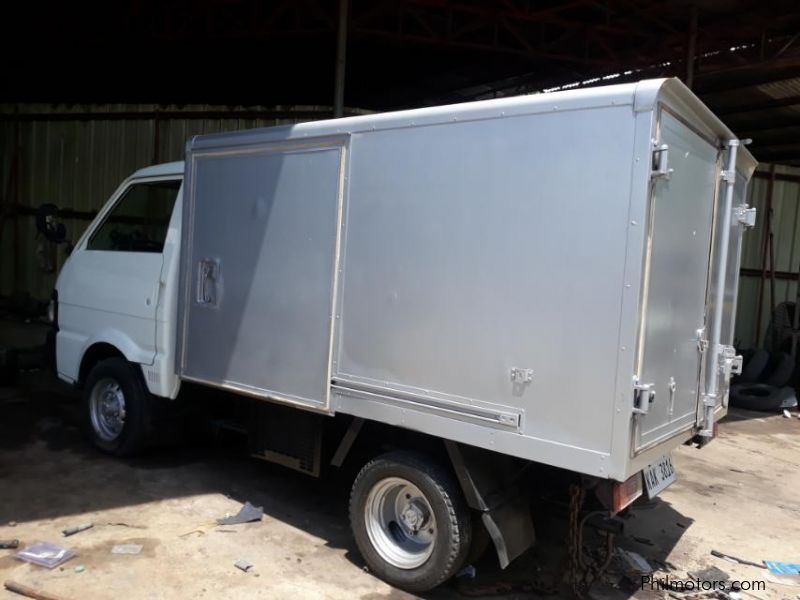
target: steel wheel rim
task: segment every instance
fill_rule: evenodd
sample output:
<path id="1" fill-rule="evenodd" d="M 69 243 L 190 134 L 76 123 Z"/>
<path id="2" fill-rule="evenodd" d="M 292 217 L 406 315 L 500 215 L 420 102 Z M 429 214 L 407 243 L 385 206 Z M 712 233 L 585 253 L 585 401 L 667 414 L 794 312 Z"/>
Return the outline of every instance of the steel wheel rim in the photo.
<path id="1" fill-rule="evenodd" d="M 105 378 L 96 382 L 91 392 L 89 400 L 90 416 L 93 429 L 97 436 L 104 441 L 110 442 L 116 440 L 121 434 L 124 427 L 126 414 L 125 397 L 120 385 L 117 381 L 111 378 Z"/>
<path id="2" fill-rule="evenodd" d="M 409 481 L 398 477 L 389 477 L 381 480 L 374 485 L 368 495 L 365 507 L 365 517 L 366 531 L 372 546 L 382 559 L 393 566 L 402 569 L 414 569 L 425 563 L 431 556 L 435 547 L 436 527 L 435 517 L 429 501 L 420 489 Z"/>

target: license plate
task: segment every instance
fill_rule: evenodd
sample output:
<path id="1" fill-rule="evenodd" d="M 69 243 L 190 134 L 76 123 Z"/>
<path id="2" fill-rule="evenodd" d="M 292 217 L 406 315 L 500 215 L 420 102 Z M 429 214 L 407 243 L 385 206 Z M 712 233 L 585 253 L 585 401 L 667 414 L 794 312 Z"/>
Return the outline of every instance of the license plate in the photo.
<path id="1" fill-rule="evenodd" d="M 647 466 L 643 471 L 643 475 L 648 497 L 652 499 L 674 482 L 676 481 L 676 473 L 669 454 L 663 456 L 657 461 Z"/>

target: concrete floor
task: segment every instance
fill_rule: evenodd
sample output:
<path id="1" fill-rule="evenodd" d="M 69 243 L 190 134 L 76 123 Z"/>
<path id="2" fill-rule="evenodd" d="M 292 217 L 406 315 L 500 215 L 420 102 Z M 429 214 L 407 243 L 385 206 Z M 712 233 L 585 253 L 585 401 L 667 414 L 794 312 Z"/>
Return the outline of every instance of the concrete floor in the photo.
<path id="1" fill-rule="evenodd" d="M 352 544 L 345 510 L 350 483 L 343 476 L 319 480 L 249 457 L 232 444 L 197 444 L 163 449 L 137 460 L 121 461 L 100 454 L 89 447 L 78 432 L 75 394 L 40 373 L 25 374 L 16 387 L 0 389 L 0 538 L 19 538 L 22 542 L 49 541 L 73 547 L 80 556 L 51 571 L 14 560 L 10 550 L 0 550 L 0 581 L 13 580 L 71 598 L 178 599 L 187 598 L 410 598 L 368 574 Z M 764 579 L 767 571 L 712 558 L 711 549 L 753 560 L 773 559 L 800 563 L 800 420 L 738 412 L 723 423 L 719 438 L 702 450 L 682 446 L 674 454 L 679 480 L 658 499 L 635 509 L 626 523 L 626 536 L 617 542 L 651 560 L 673 565 L 672 577 L 686 577 L 686 572 L 714 564 L 735 579 Z M 563 510 L 556 507 L 537 518 L 540 545 L 502 574 L 490 553 L 476 564 L 479 584 L 545 577 L 563 554 Z M 216 528 L 214 519 L 236 511 L 246 499 L 265 508 L 263 522 Z M 752 593 L 759 599 L 797 598 L 800 588 L 767 581 L 767 590 Z M 602 583 L 592 590 L 594 598 L 628 598 L 635 594 Z M 123 543 L 141 543 L 145 550 L 138 556 L 111 555 L 111 546 Z M 95 528 L 64 539 L 61 529 L 91 520 Z M 428 598 L 460 598 L 459 586 L 451 584 L 430 594 Z M 248 574 L 232 567 L 238 558 L 256 565 Z M 1 590 L 0 599 L 20 597 Z M 530 597 L 522 592 L 500 597 Z"/>

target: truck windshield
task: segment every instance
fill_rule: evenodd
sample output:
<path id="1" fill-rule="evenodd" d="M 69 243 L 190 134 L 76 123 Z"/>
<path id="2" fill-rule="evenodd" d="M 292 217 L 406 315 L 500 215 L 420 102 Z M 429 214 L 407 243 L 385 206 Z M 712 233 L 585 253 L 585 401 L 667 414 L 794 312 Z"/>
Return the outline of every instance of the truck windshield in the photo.
<path id="1" fill-rule="evenodd" d="M 87 244 L 87 250 L 139 252 L 162 252 L 170 218 L 181 182 L 180 180 L 163 181 L 136 183 L 131 185 L 108 214 L 103 222 L 92 234 Z"/>

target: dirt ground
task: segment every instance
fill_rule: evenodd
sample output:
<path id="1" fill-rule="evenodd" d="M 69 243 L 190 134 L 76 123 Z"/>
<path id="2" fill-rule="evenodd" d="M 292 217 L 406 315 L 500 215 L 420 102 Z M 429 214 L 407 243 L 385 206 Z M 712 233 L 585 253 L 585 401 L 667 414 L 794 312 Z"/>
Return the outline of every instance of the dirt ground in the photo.
<path id="1" fill-rule="evenodd" d="M 163 449 L 136 460 L 120 461 L 95 452 L 80 436 L 74 392 L 41 373 L 28 373 L 13 387 L 0 388 L 0 539 L 17 538 L 24 544 L 42 540 L 70 546 L 79 555 L 53 571 L 14 560 L 12 550 L 0 550 L 0 581 L 12 580 L 72 599 L 298 598 L 408 598 L 367 572 L 350 539 L 346 511 L 349 483 L 343 476 L 317 479 L 249 457 L 238 446 L 214 441 Z M 800 419 L 741 412 L 730 416 L 721 426 L 719 437 L 703 450 L 683 446 L 673 453 L 679 480 L 654 501 L 638 506 L 625 522 L 625 534 L 617 545 L 637 552 L 674 578 L 686 579 L 686 572 L 714 565 L 736 580 L 767 580 L 767 571 L 711 557 L 712 549 L 758 562 L 765 558 L 800 563 Z M 502 573 L 490 552 L 476 564 L 477 580 L 449 584 L 426 598 L 462 598 L 462 591 L 502 582 L 546 579 L 565 552 L 562 524 L 566 521 L 562 507 L 536 516 L 539 545 Z M 246 500 L 265 508 L 262 522 L 231 526 L 213 526 L 216 518 L 235 512 Z M 667 597 L 626 586 L 616 588 L 618 577 L 610 577 L 591 589 L 593 598 Z M 800 597 L 800 587 L 766 581 L 766 588 L 741 598 L 784 599 Z M 141 555 L 111 555 L 112 545 L 135 542 L 144 546 Z M 91 521 L 94 528 L 65 539 L 61 529 Z M 248 574 L 232 566 L 240 558 L 255 566 Z M 534 592 L 516 591 L 497 598 L 537 597 Z M 1 599 L 20 597 L 3 589 Z"/>

